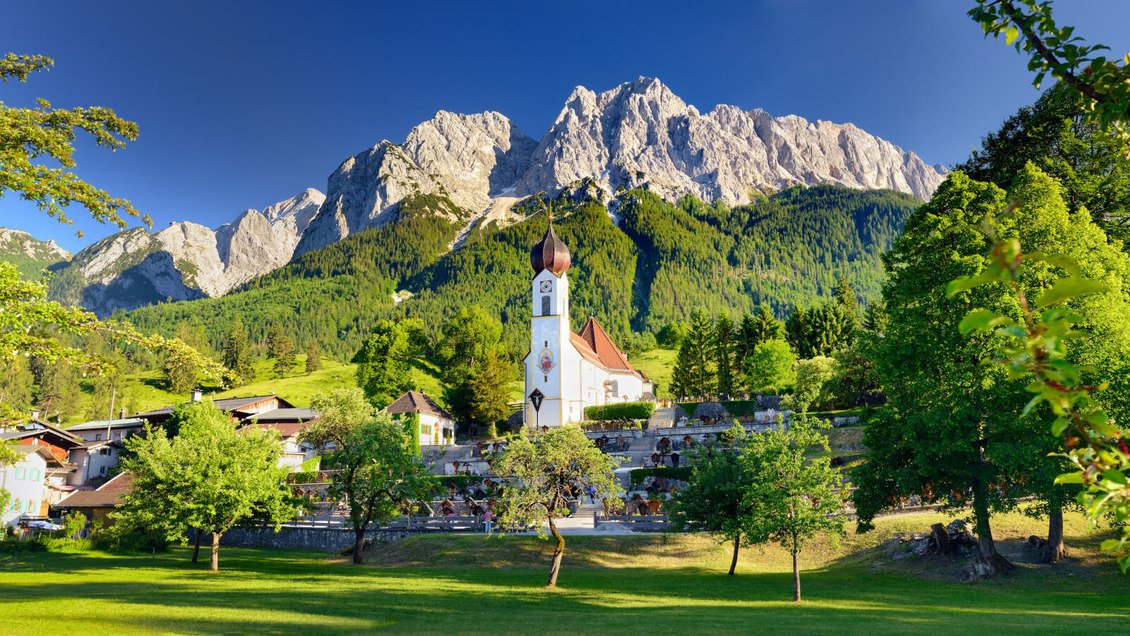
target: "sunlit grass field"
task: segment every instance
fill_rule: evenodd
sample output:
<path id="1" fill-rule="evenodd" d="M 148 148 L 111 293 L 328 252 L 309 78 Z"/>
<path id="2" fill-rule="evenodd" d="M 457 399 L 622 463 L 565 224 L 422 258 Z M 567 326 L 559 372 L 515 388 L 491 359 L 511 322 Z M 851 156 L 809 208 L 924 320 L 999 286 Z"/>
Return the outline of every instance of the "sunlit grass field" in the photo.
<path id="1" fill-rule="evenodd" d="M 884 519 L 874 533 L 846 536 L 838 548 L 826 541 L 815 542 L 803 557 L 804 602 L 792 604 L 788 555 L 776 547 L 743 550 L 738 576 L 725 576 L 729 550 L 704 536 L 658 535 L 619 537 L 570 537 L 558 591 L 544 591 L 549 544 L 536 538 L 430 535 L 376 547 L 366 556 L 370 566 L 354 567 L 340 558 L 307 552 L 223 548 L 218 575 L 188 563 L 189 550 L 182 548 L 154 556 L 95 553 L 40 553 L 0 556 L 0 633 L 9 634 L 41 633 L 45 626 L 70 633 L 199 632 L 367 632 L 372 631 L 466 633 L 752 633 L 1125 634 L 1130 623 L 1130 583 L 1108 559 L 1094 552 L 1100 535 L 1089 533 L 1079 518 L 1068 520 L 1072 560 L 1056 566 L 1021 565 L 1015 573 L 988 581 L 958 584 L 950 575 L 962 565 L 940 557 L 909 557 L 892 536 L 925 529 L 941 515 L 916 515 Z M 998 535 L 1015 544 L 1041 525 L 1014 514 L 998 518 Z"/>
<path id="2" fill-rule="evenodd" d="M 217 399 L 229 397 L 277 394 L 299 407 L 307 407 L 316 395 L 338 388 L 356 386 L 356 365 L 323 358 L 321 370 L 305 373 L 305 356 L 300 354 L 295 370 L 284 377 L 278 377 L 272 369 L 273 361 L 261 360 L 255 363 L 255 380 L 240 387 L 221 391 L 216 387 L 204 387 L 208 398 Z M 161 373 L 157 370 L 127 376 L 125 384 L 125 399 L 117 405 L 133 413 L 163 407 L 186 401 L 190 396 L 170 392 L 164 389 Z M 417 361 L 411 370 L 411 378 L 414 387 L 438 398 L 443 396 L 437 368 Z M 87 421 L 93 385 L 86 382 L 78 411 L 70 420 L 71 424 Z"/>

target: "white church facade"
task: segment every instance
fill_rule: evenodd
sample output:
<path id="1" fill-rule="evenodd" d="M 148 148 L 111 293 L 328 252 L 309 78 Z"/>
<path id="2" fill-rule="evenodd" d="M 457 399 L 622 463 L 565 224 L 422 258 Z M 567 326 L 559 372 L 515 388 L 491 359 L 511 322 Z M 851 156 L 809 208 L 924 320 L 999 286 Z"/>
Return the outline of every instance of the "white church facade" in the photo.
<path id="1" fill-rule="evenodd" d="M 569 313 L 569 281 L 567 273 L 570 263 L 569 250 L 556 235 L 551 222 L 545 236 L 531 251 L 531 264 L 535 273 L 531 286 L 532 311 L 531 348 L 525 359 L 525 394 L 524 421 L 527 427 L 554 427 L 583 420 L 585 407 L 611 403 L 654 399 L 652 383 L 643 373 L 633 368 L 595 318 L 590 318 L 578 334 L 571 331 Z M 532 394 L 541 397 L 540 409 L 534 409 Z"/>

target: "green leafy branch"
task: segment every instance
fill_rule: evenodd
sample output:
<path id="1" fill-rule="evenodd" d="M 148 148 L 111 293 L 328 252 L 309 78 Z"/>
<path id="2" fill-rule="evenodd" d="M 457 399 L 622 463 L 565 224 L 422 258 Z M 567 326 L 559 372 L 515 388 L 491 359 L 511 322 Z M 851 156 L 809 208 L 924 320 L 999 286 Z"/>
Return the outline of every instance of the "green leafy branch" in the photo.
<path id="1" fill-rule="evenodd" d="M 1032 84 L 1038 89 L 1048 74 L 1068 84 L 1090 99 L 1095 120 L 1126 141 L 1130 136 L 1124 121 L 1130 118 L 1130 52 L 1119 59 L 1111 59 L 1099 53 L 1110 50 L 1107 46 L 1099 44 L 1087 45 L 1069 26 L 1061 27 L 1052 18 L 1052 0 L 976 0 L 976 5 L 967 12 L 972 19 L 980 24 L 985 34 L 1004 39 L 1006 44 L 1029 57 L 1028 68 L 1036 73 Z"/>
<path id="2" fill-rule="evenodd" d="M 123 215 L 138 217 L 148 226 L 153 225 L 150 216 L 139 213 L 129 201 L 114 196 L 82 180 L 72 171 L 75 166 L 74 145 L 77 131 L 84 131 L 93 137 L 96 143 L 113 151 L 121 149 L 138 137 L 138 124 L 119 117 L 112 109 L 97 106 L 56 109 L 46 100 L 38 99 L 35 108 L 12 108 L 0 102 L 0 197 L 9 190 L 34 203 L 50 216 L 68 225 L 73 225 L 73 220 L 66 215 L 66 207 L 76 203 L 85 207 L 98 222 L 108 222 L 124 229 L 128 224 Z M 10 79 L 25 83 L 29 75 L 37 71 L 50 69 L 54 63 L 51 58 L 38 55 L 18 55 L 11 53 L 0 59 L 0 81 L 6 82 Z M 42 164 L 42 160 L 57 163 L 58 167 Z"/>
<path id="3" fill-rule="evenodd" d="M 1093 393 L 1106 387 L 1085 384 L 1084 377 L 1092 368 L 1068 361 L 1068 341 L 1077 334 L 1074 326 L 1081 318 L 1066 305 L 1070 301 L 1084 295 L 1106 291 L 1106 285 L 1080 277 L 1076 264 L 1066 256 L 1033 252 L 1025 254 L 1017 237 L 999 237 L 987 221 L 981 229 L 993 242 L 988 265 L 980 274 L 950 281 L 946 293 L 951 296 L 985 285 L 1005 284 L 1018 301 L 1021 316 L 1020 320 L 986 309 L 974 309 L 960 322 L 959 329 L 965 336 L 975 332 L 994 334 L 1003 338 L 998 350 L 999 359 L 983 362 L 1003 365 L 1014 379 L 1031 378 L 1026 390 L 1034 394 L 1021 415 L 1027 415 L 1040 404 L 1046 403 L 1055 417 L 1051 425 L 1051 434 L 1063 437 L 1064 455 L 1078 470 L 1056 477 L 1056 484 L 1082 484 L 1085 488 L 1078 497 L 1092 523 L 1109 514 L 1122 528 L 1121 537 L 1103 542 L 1102 549 L 1115 554 L 1123 571 L 1130 569 L 1130 485 L 1126 476 L 1130 471 L 1130 453 L 1121 430 L 1092 398 Z M 1042 290 L 1032 302 L 1020 281 L 1034 263 L 1050 264 L 1066 273 Z M 1002 215 L 1014 214 L 1013 204 Z"/>

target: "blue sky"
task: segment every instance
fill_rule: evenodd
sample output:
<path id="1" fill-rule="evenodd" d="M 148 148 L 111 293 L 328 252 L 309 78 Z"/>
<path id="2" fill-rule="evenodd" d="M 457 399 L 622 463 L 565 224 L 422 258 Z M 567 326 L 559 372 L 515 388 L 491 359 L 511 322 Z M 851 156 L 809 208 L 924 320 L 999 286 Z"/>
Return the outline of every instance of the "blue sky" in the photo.
<path id="1" fill-rule="evenodd" d="M 40 53 L 56 58 L 56 68 L 24 85 L 0 84 L 0 102 L 23 106 L 42 96 L 58 106 L 106 105 L 140 124 L 141 137 L 122 152 L 110 153 L 82 140 L 77 155 L 79 175 L 151 213 L 157 230 L 178 219 L 219 226 L 247 207 L 259 208 L 312 186 L 324 191 L 326 177 L 344 159 L 385 138 L 400 142 L 411 127 L 441 108 L 458 112 L 501 111 L 535 139 L 543 134 L 576 84 L 601 91 L 642 75 L 659 77 L 685 100 L 705 111 L 719 103 L 854 124 L 915 152 L 931 163 L 955 164 L 1007 115 L 1037 97 L 1023 58 L 999 42 L 985 39 L 964 13 L 969 3 L 952 0 L 783 0 L 719 2 L 616 1 L 532 2 L 231 2 L 1 1 L 0 35 L 3 52 Z M 1130 3 L 1123 0 L 1059 0 L 1056 15 L 1088 40 L 1106 42 L 1118 55 L 1130 49 Z M 115 230 L 89 221 L 84 210 L 71 211 L 86 238 L 51 220 L 9 193 L 0 200 L 0 226 L 17 227 L 75 250 Z"/>

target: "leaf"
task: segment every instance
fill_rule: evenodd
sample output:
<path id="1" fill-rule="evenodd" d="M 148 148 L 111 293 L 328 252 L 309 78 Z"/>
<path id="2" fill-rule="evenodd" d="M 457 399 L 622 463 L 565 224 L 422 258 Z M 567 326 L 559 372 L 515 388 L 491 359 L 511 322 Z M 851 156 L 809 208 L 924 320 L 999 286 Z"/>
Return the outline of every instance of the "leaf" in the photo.
<path id="1" fill-rule="evenodd" d="M 1067 430 L 1067 427 L 1071 425 L 1071 421 L 1065 417 L 1057 417 L 1052 423 L 1052 435 L 1057 436 L 1063 435 L 1064 430 Z"/>
<path id="2" fill-rule="evenodd" d="M 965 316 L 959 324 L 959 330 L 964 336 L 974 331 L 984 331 L 1005 324 L 1013 323 L 1011 319 L 996 313 L 990 310 L 979 308 L 971 311 Z"/>
<path id="3" fill-rule="evenodd" d="M 1030 400 L 1025 406 L 1021 415 L 1023 417 L 1028 415 L 1039 403 L 1043 401 L 1043 396 L 1037 395 Z M 1053 423 L 1053 434 L 1058 435 L 1063 431 L 1056 432 L 1055 429 L 1056 424 Z"/>
<path id="4" fill-rule="evenodd" d="M 1083 484 L 1083 474 L 1080 472 L 1073 472 L 1071 473 L 1065 473 L 1056 477 L 1054 481 L 1055 484 Z"/>
<path id="5" fill-rule="evenodd" d="M 1041 309 L 1082 295 L 1107 291 L 1107 285 L 1076 276 L 1066 277 L 1055 281 L 1052 286 L 1044 290 L 1036 299 L 1036 305 Z"/>
<path id="6" fill-rule="evenodd" d="M 1006 30 L 1005 35 L 1006 45 L 1012 45 L 1017 38 L 1019 34 L 1019 29 L 1015 26 L 1011 26 Z"/>
<path id="7" fill-rule="evenodd" d="M 1025 260 L 1032 261 L 1042 261 L 1059 267 L 1070 274 L 1075 274 L 1078 270 L 1078 265 L 1072 258 L 1066 255 L 1057 253 L 1048 253 L 1035 251 L 1025 254 Z"/>
<path id="8" fill-rule="evenodd" d="M 1118 539 L 1109 539 L 1101 542 L 1100 549 L 1105 552 L 1110 552 L 1115 550 L 1120 547 L 1122 542 Z"/>
<path id="9" fill-rule="evenodd" d="M 949 282 L 946 286 L 946 294 L 951 297 L 960 292 L 964 291 L 995 282 L 997 281 L 997 277 L 993 275 L 987 270 L 975 276 L 958 278 Z"/>
<path id="10" fill-rule="evenodd" d="M 1110 481 L 1123 486 L 1127 486 L 1128 482 L 1126 475 L 1120 471 L 1115 469 L 1109 469 L 1103 472 L 1103 478 Z"/>

